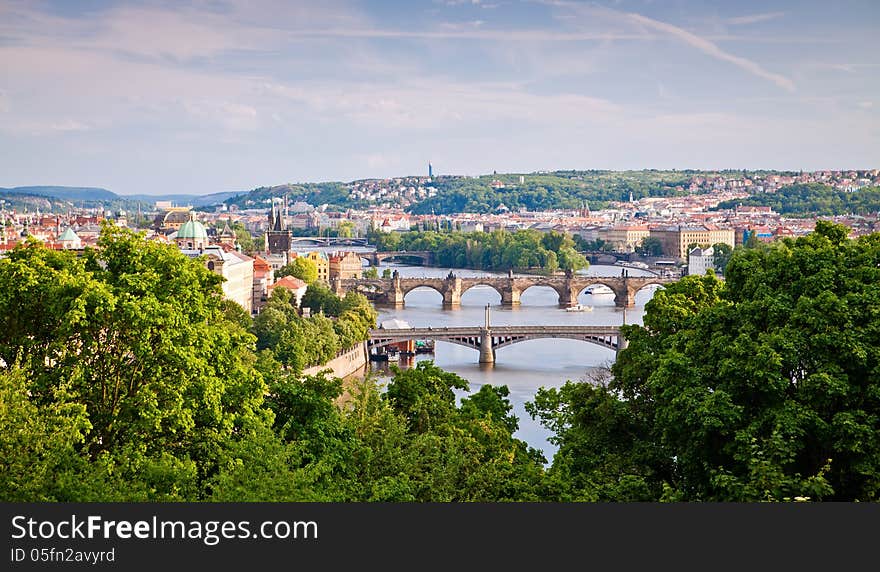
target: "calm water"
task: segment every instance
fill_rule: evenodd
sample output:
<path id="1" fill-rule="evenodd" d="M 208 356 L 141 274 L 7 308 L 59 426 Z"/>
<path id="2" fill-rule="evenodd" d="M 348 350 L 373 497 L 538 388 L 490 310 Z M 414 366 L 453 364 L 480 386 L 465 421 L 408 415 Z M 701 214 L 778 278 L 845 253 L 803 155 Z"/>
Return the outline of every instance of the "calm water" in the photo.
<path id="1" fill-rule="evenodd" d="M 615 357 L 613 351 L 589 343 L 562 339 L 543 339 L 524 342 L 497 350 L 495 365 L 479 365 L 477 351 L 453 344 L 436 342 L 434 354 L 416 355 L 415 360 L 433 359 L 436 365 L 461 376 L 469 381 L 471 392 L 478 391 L 483 384 L 506 385 L 510 391 L 509 398 L 519 419 L 519 429 L 515 436 L 543 451 L 549 462 L 557 448 L 546 440 L 551 434 L 530 417 L 524 407 L 540 387 L 559 387 L 569 380 L 581 380 L 595 368 L 610 365 Z M 623 311 L 615 307 L 613 294 L 598 294 L 580 293 L 579 302 L 594 307 L 593 312 L 567 312 L 558 306 L 558 295 L 550 287 L 532 287 L 522 294 L 520 307 L 502 308 L 500 294 L 488 286 L 477 286 L 463 294 L 461 308 L 443 309 L 441 294 L 431 289 L 419 287 L 406 295 L 404 308 L 398 309 L 379 307 L 379 322 L 395 318 L 406 321 L 413 327 L 473 326 L 483 324 L 485 305 L 490 304 L 492 325 L 617 325 L 623 322 Z M 450 269 L 392 265 L 404 277 L 445 277 Z M 654 287 L 646 287 L 636 297 L 636 307 L 626 310 L 626 323 L 641 323 L 645 303 L 653 295 Z M 585 274 L 593 276 L 620 276 L 620 268 L 612 266 L 592 266 Z M 499 274 L 456 268 L 455 273 L 461 277 Z M 382 381 L 387 381 L 388 373 L 386 365 L 372 362 Z M 637 269 L 628 269 L 631 276 L 651 274 Z M 466 392 L 458 392 L 458 397 L 467 396 Z M 400 367 L 406 367 L 408 362 L 400 362 Z"/>

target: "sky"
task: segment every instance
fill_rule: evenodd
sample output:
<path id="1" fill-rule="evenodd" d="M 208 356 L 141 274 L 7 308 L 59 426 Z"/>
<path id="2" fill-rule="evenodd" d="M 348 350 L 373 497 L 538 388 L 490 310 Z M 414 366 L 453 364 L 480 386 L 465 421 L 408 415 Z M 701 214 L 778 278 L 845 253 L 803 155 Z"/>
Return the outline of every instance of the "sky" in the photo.
<path id="1" fill-rule="evenodd" d="M 564 169 L 867 169 L 880 167 L 880 1 L 837 1 L 531 0 L 320 1 L 236 0 L 110 2 L 102 0 L 0 0 L 0 186 L 47 185 L 98 186 L 123 194 L 212 193 L 288 183 L 426 175 L 429 161 L 437 174 L 470 175 Z"/>

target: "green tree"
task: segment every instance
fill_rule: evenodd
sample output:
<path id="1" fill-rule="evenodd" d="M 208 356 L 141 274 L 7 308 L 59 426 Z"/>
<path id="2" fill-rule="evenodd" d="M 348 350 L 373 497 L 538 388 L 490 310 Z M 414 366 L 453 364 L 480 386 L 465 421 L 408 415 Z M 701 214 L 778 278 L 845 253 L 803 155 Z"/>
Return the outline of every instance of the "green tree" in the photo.
<path id="1" fill-rule="evenodd" d="M 877 326 L 880 299 L 876 286 L 880 277 L 880 234 L 847 240 L 848 229 L 819 220 L 814 234 L 794 240 L 786 239 L 761 248 L 734 250 L 723 283 L 712 275 L 687 277 L 657 293 L 646 306 L 644 325 L 623 327 L 630 346 L 620 353 L 612 369 L 614 377 L 606 389 L 579 388 L 538 399 L 532 409 L 556 434 L 560 444 L 559 473 L 572 476 L 566 482 L 583 484 L 568 493 L 595 494 L 598 484 L 621 482 L 627 475 L 638 474 L 645 499 L 748 501 L 808 498 L 815 500 L 876 500 L 880 491 L 880 401 L 876 383 L 880 369 L 880 330 Z M 618 443 L 626 464 L 612 465 L 590 453 L 590 442 L 602 443 L 604 451 L 614 451 L 610 444 Z M 623 426 L 597 425 L 590 421 L 611 410 Z"/>
<path id="2" fill-rule="evenodd" d="M 242 251 L 249 253 L 253 253 L 260 250 L 254 240 L 250 233 L 240 221 L 237 221 L 232 224 L 232 229 L 235 234 L 237 244 L 241 247 Z"/>
<path id="3" fill-rule="evenodd" d="M 105 223 L 96 249 L 87 249 L 83 256 L 50 250 L 34 242 L 13 249 L 0 265 L 0 358 L 6 364 L 17 364 L 26 380 L 28 400 L 42 412 L 85 410 L 85 420 L 72 416 L 70 440 L 92 469 L 110 475 L 125 498 L 158 499 L 164 498 L 191 499 L 202 495 L 207 480 L 225 461 L 230 443 L 246 435 L 242 428 L 264 422 L 262 377 L 250 367 L 254 337 L 225 316 L 218 276 L 173 247 L 145 240 L 143 235 Z"/>
<path id="4" fill-rule="evenodd" d="M 286 276 L 292 276 L 301 280 L 308 285 L 315 283 L 318 278 L 318 270 L 315 262 L 305 257 L 296 257 L 286 265 L 279 269 L 275 274 L 276 279 Z"/>
<path id="5" fill-rule="evenodd" d="M 636 250 L 641 255 L 653 257 L 658 257 L 663 255 L 663 246 L 661 241 L 656 237 L 645 237 L 639 246 Z"/>
<path id="6" fill-rule="evenodd" d="M 370 266 L 363 271 L 363 278 L 370 279 L 375 279 L 379 277 L 378 268 L 374 266 Z"/>
<path id="7" fill-rule="evenodd" d="M 717 243 L 712 245 L 714 256 L 713 260 L 716 271 L 721 274 L 724 274 L 727 265 L 733 252 L 733 248 L 729 245 L 725 243 Z"/>
<path id="8" fill-rule="evenodd" d="M 350 238 L 354 236 L 355 229 L 354 224 L 350 221 L 343 221 L 338 225 L 337 230 L 337 236 L 341 238 Z"/>

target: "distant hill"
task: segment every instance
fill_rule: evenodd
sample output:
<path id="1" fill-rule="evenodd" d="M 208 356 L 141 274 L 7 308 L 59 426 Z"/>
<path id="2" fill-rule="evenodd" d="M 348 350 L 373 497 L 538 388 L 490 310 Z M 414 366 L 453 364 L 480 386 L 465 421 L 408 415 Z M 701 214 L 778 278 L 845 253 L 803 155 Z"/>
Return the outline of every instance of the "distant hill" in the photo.
<path id="1" fill-rule="evenodd" d="M 131 207 L 139 202 L 151 206 L 157 201 L 170 201 L 180 205 L 191 205 L 195 208 L 221 204 L 225 201 L 245 192 L 246 191 L 219 192 L 206 195 L 180 194 L 149 195 L 145 194 L 129 195 L 120 195 L 104 188 L 86 187 L 51 186 L 22 186 L 11 188 L 0 188 L 0 193 L 7 195 L 20 195 L 29 197 L 26 203 L 34 203 L 33 199 L 37 197 L 43 197 L 55 203 L 65 201 L 76 206 L 84 202 L 93 207 L 99 203 L 105 207 L 127 205 Z"/>
<path id="2" fill-rule="evenodd" d="M 50 197 L 71 201 L 108 201 L 121 200 L 120 196 L 106 189 L 101 188 L 87 187 L 47 186 L 22 186 L 24 187 L 4 188 L 0 188 L 0 191 L 30 195 L 34 195 Z"/>
<path id="3" fill-rule="evenodd" d="M 121 198 L 143 201 L 154 204 L 157 201 L 171 201 L 179 205 L 191 205 L 194 207 L 201 207 L 220 204 L 229 199 L 244 193 L 245 191 L 235 191 L 231 192 L 221 192 L 204 195 L 178 194 L 154 195 L 141 194 L 133 195 L 126 195 Z"/>
<path id="4" fill-rule="evenodd" d="M 0 203 L 4 209 L 26 210 L 33 212 L 37 210 L 44 212 L 63 212 L 68 210 L 73 207 L 71 202 L 53 197 L 29 193 L 8 191 L 4 189 L 0 189 Z"/>

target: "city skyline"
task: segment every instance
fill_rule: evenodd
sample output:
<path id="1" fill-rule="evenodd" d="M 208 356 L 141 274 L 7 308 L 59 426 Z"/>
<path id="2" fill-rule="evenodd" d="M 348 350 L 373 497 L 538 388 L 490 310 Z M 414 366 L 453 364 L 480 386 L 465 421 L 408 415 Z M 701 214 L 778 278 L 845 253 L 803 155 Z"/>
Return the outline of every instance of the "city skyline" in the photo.
<path id="1" fill-rule="evenodd" d="M 275 2 L 91 2 L 0 2 L 0 61 L 7 73 L 0 82 L 1 186 L 59 185 L 104 187 L 120 194 L 212 193 L 294 182 L 365 179 L 427 174 L 429 161 L 435 174 L 464 175 L 568 169 L 770 169 L 803 171 L 873 168 L 880 145 L 877 92 L 878 42 L 871 25 L 880 13 L 872 2 L 806 3 L 607 2 L 463 0 L 406 3 L 380 2 L 279 3 Z"/>

